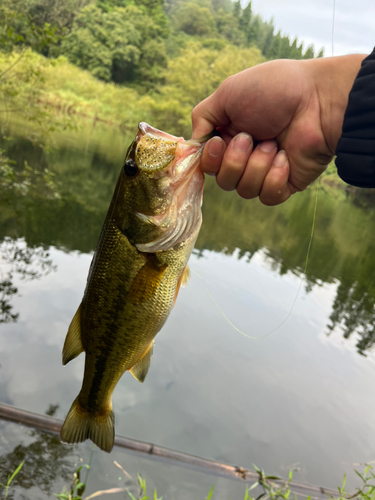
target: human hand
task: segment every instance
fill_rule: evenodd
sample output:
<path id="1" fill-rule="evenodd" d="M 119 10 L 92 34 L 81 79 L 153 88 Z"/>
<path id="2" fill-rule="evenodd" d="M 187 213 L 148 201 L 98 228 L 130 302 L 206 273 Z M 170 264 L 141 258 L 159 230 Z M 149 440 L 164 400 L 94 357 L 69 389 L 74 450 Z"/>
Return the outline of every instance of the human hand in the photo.
<path id="1" fill-rule="evenodd" d="M 193 138 L 199 138 L 217 128 L 222 138 L 216 137 L 207 142 L 202 155 L 201 166 L 204 172 L 216 176 L 217 184 L 223 189 L 228 191 L 236 189 L 240 196 L 247 199 L 259 196 L 261 202 L 267 205 L 274 205 L 284 202 L 295 192 L 303 190 L 322 173 L 333 157 L 341 130 L 349 93 L 365 55 L 352 55 L 339 57 L 299 61 L 291 60 L 277 60 L 254 67 L 232 76 L 225 80 L 213 94 L 198 105 L 192 112 Z M 255 147 L 254 141 L 260 141 Z"/>

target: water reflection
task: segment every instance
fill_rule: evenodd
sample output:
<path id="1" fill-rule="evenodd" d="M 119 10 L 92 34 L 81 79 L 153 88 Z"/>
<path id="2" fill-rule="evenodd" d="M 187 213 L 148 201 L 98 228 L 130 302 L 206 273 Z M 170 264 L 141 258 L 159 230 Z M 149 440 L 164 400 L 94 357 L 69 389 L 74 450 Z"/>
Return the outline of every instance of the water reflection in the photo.
<path id="1" fill-rule="evenodd" d="M 303 290 L 290 319 L 276 334 L 259 341 L 247 340 L 230 329 L 195 277 L 183 293 L 160 337 L 147 384 L 141 387 L 129 376 L 117 388 L 114 401 L 120 434 L 224 461 L 249 465 L 253 462 L 272 471 L 300 460 L 308 472 L 307 481 L 337 485 L 343 477 L 332 479 L 334 464 L 346 459 L 343 469 L 350 470 L 355 457 L 372 458 L 374 429 L 369 415 L 352 409 L 364 407 L 375 366 L 353 352 L 351 340 L 355 339 L 359 353 L 367 354 L 374 341 L 375 272 L 372 259 L 375 253 L 375 221 L 368 200 L 351 202 L 352 193 L 327 194 L 322 188 L 319 195 L 316 228 Z M 76 360 L 68 371 L 61 368 L 61 349 L 69 322 L 82 296 L 87 271 L 123 159 L 121 148 L 113 144 L 104 130 L 105 141 L 91 144 L 83 138 L 80 146 L 61 137 L 59 147 L 49 152 L 30 146 L 17 138 L 0 145 L 16 163 L 17 182 L 0 188 L 0 241 L 8 260 L 2 266 L 3 292 L 8 307 L 7 316 L 22 314 L 17 324 L 1 325 L 1 400 L 39 413 L 50 402 L 59 402 L 58 417 L 65 415 L 81 381 L 84 357 Z M 225 312 L 241 330 L 257 337 L 267 333 L 284 319 L 295 296 L 304 267 L 311 228 L 315 197 L 314 188 L 292 198 L 285 206 L 269 208 L 218 190 L 213 179 L 207 179 L 203 204 L 204 221 L 192 262 Z M 38 482 L 47 491 L 54 477 L 69 481 L 69 454 L 54 438 L 47 442 L 37 433 L 30 439 L 10 431 L 1 435 L 10 453 L 1 459 L 2 474 L 14 470 L 24 456 L 34 455 L 22 481 L 31 488 L 40 462 L 42 468 L 57 460 L 53 470 L 46 469 Z M 22 268 L 26 279 L 34 279 L 56 265 L 59 272 L 21 289 Z M 349 349 L 335 349 L 335 330 Z M 27 498 L 38 498 L 38 493 L 27 491 Z M 103 475 L 111 468 L 105 463 Z M 18 299 L 15 287 L 23 293 Z M 13 268 L 11 281 L 6 275 Z"/>
<path id="2" fill-rule="evenodd" d="M 359 339 L 356 344 L 359 354 L 366 356 L 366 351 L 368 351 L 374 346 L 375 340 L 375 300 L 372 288 L 372 283 L 368 283 L 362 281 L 347 282 L 343 281 L 339 284 L 336 297 L 333 306 L 333 310 L 330 319 L 331 323 L 328 326 L 328 336 L 338 328 L 342 329 L 344 338 L 348 339 L 355 333 Z"/>
<path id="3" fill-rule="evenodd" d="M 114 187 L 123 153 L 118 153 L 118 158 L 104 153 L 102 149 L 79 149 L 64 145 L 48 153 L 22 139 L 13 138 L 10 143 L 0 145 L 16 163 L 18 171 L 22 173 L 22 166 L 26 160 L 33 172 L 53 172 L 53 186 L 46 190 L 46 181 L 34 182 L 33 187 L 21 196 L 10 193 L 0 193 L 0 237 L 7 243 L 4 236 L 24 237 L 29 248 L 33 248 L 33 257 L 52 269 L 40 246 L 54 245 L 59 248 L 89 252 L 94 249 Z M 359 335 L 358 352 L 364 354 L 375 342 L 374 322 L 375 318 L 375 272 L 373 262 L 375 247 L 375 222 L 372 214 L 373 194 L 359 191 L 334 197 L 327 195 L 322 188 L 319 196 L 316 228 L 309 261 L 305 285 L 306 292 L 325 283 L 339 283 L 328 328 L 328 334 L 338 327 L 342 329 L 344 338 L 348 338 L 355 332 Z M 273 270 L 284 276 L 288 272 L 299 273 L 303 271 L 311 228 L 315 194 L 313 189 L 294 198 L 282 207 L 267 208 L 256 202 L 246 202 L 230 193 L 225 193 L 217 189 L 213 180 L 209 179 L 206 184 L 204 198 L 204 223 L 197 242 L 197 252 L 202 254 L 204 249 L 236 255 L 249 261 L 261 250 L 266 254 Z M 2 279 L 0 291 L 3 297 L 2 315 L 3 321 L 16 321 L 18 315 L 10 307 L 11 297 L 17 292 L 9 275 Z M 27 253 L 20 253 L 20 258 L 28 261 Z"/>
<path id="4" fill-rule="evenodd" d="M 48 495 L 52 494 L 56 482 L 62 480 L 69 481 L 72 474 L 72 460 L 76 454 L 76 447 L 72 447 L 62 446 L 58 436 L 52 435 L 37 431 L 30 431 L 28 434 L 32 441 L 30 444 L 19 444 L 10 452 L 0 456 L 0 482 L 6 482 L 6 478 L 24 461 L 24 465 L 12 482 L 12 487 L 9 491 L 8 498 L 10 499 L 14 498 L 14 486 L 18 486 L 26 490 L 36 487 Z M 50 406 L 45 414 L 53 415 L 57 409 L 55 404 Z"/>
<path id="5" fill-rule="evenodd" d="M 9 237 L 5 237 L 0 244 L 0 261 L 1 265 L 0 274 L 0 323 L 7 323 L 16 322 L 19 317 L 19 312 L 14 312 L 11 302 L 12 297 L 18 293 L 18 289 L 13 283 L 16 276 L 25 281 L 29 281 L 42 278 L 58 268 L 53 265 L 48 252 L 41 247 L 28 247 L 25 243 L 23 239 L 13 239 Z"/>

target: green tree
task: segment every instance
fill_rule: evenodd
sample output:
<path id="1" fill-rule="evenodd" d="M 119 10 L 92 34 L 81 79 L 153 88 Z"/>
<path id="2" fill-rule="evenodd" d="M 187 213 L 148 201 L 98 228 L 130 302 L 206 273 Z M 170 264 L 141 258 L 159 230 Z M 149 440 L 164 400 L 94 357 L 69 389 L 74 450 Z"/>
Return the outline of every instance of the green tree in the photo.
<path id="1" fill-rule="evenodd" d="M 231 11 L 232 7 L 232 3 L 231 0 L 211 0 L 212 7 L 215 12 L 217 12 L 221 9 L 227 12 Z"/>
<path id="2" fill-rule="evenodd" d="M 224 48 L 217 50 L 207 47 L 203 47 L 203 43 L 191 42 L 177 57 L 169 61 L 167 70 L 165 74 L 165 83 L 160 89 L 160 95 L 153 98 L 148 96 L 143 99 L 140 104 L 146 113 L 150 113 L 155 124 L 158 128 L 173 130 L 177 134 L 188 136 L 190 132 L 190 116 L 192 108 L 198 103 L 214 91 L 223 80 L 232 74 L 265 61 L 260 52 L 257 48 L 239 48 L 229 44 Z"/>
<path id="3" fill-rule="evenodd" d="M 290 58 L 293 59 L 300 59 L 302 54 L 300 52 L 298 47 L 297 46 L 298 41 L 297 38 L 294 38 L 293 42 L 290 48 Z"/>
<path id="4" fill-rule="evenodd" d="M 239 23 L 239 29 L 245 33 L 247 34 L 249 30 L 251 22 L 252 16 L 252 9 L 251 0 L 247 5 L 242 11 L 241 18 L 240 16 Z"/>
<path id="5" fill-rule="evenodd" d="M 265 23 L 260 20 L 258 34 L 257 45 L 265 56 L 266 58 L 270 57 L 269 55 L 273 41 L 274 35 L 274 28 L 272 19 L 269 23 Z"/>
<path id="6" fill-rule="evenodd" d="M 280 30 L 279 30 L 276 35 L 273 36 L 270 47 L 266 53 L 266 57 L 270 59 L 276 59 L 280 57 L 279 55 L 281 51 L 282 39 Z"/>
<path id="7" fill-rule="evenodd" d="M 232 14 L 233 12 L 233 17 L 239 21 L 241 16 L 242 10 L 241 2 L 242 1 L 238 0 L 233 3 L 233 9 Z"/>
<path id="8" fill-rule="evenodd" d="M 278 53 L 278 58 L 284 58 L 282 59 L 288 58 L 292 58 L 291 55 L 291 48 L 289 36 L 285 36 L 281 38 L 279 54 Z"/>
<path id="9" fill-rule="evenodd" d="M 248 31 L 247 36 L 247 40 L 248 44 L 254 44 L 258 38 L 259 32 L 259 18 L 256 16 L 257 17 L 253 18 Z"/>
<path id="10" fill-rule="evenodd" d="M 72 31 L 64 40 L 61 46 L 61 52 L 65 54 L 72 63 L 90 71 L 93 75 L 106 81 L 112 80 L 119 83 L 135 81 L 142 76 L 147 75 L 150 80 L 142 83 L 147 87 L 159 78 L 155 68 L 164 65 L 166 56 L 161 41 L 161 28 L 153 22 L 152 18 L 136 7 L 115 8 L 108 12 L 104 12 L 96 6 L 92 5 L 83 9 L 75 19 Z"/>
<path id="11" fill-rule="evenodd" d="M 307 59 L 314 58 L 314 49 L 313 45 L 310 45 L 306 50 L 304 56 L 303 54 L 303 59 Z"/>
<path id="12" fill-rule="evenodd" d="M 208 37 L 212 36 L 215 32 L 215 23 L 210 11 L 207 7 L 202 7 L 192 2 L 188 2 L 181 5 L 181 6 L 174 14 L 174 25 L 177 31 L 182 31 L 191 36 Z"/>

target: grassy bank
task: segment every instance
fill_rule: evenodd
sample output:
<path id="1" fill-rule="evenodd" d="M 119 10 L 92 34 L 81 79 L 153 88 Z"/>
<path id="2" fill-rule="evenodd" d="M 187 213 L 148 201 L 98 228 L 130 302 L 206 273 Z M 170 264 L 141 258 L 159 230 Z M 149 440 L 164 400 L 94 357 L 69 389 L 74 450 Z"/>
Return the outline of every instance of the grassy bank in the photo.
<path id="1" fill-rule="evenodd" d="M 193 107 L 216 89 L 219 84 L 228 76 L 234 73 L 263 62 L 263 57 L 257 48 L 242 49 L 232 46 L 219 50 L 205 47 L 200 43 L 192 42 L 175 59 L 171 60 L 164 74 L 164 83 L 156 92 L 145 94 L 142 86 L 132 87 L 105 82 L 96 78 L 90 73 L 75 66 L 62 56 L 56 59 L 48 59 L 28 49 L 21 53 L 0 54 L 0 74 L 5 76 L 0 82 L 0 95 L 5 107 L 0 110 L 3 117 L 11 114 L 17 114 L 39 127 L 52 121 L 55 129 L 59 126 L 65 127 L 74 122 L 74 117 L 83 117 L 117 126 L 124 130 L 134 131 L 139 121 L 148 121 L 154 125 L 176 134 L 186 135 L 190 134 L 190 114 Z"/>

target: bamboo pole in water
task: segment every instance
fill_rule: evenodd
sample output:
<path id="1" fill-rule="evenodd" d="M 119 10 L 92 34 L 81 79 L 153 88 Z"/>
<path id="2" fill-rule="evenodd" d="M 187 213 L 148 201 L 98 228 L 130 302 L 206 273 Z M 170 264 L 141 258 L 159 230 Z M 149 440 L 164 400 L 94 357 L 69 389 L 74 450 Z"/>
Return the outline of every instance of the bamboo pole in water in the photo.
<path id="1" fill-rule="evenodd" d="M 234 466 L 168 449 L 163 447 L 135 440 L 120 436 L 115 437 L 114 445 L 118 447 L 144 454 L 150 458 L 157 458 L 169 461 L 176 465 L 181 465 L 202 472 L 233 479 L 241 479 L 253 484 L 258 481 L 259 477 L 257 473 L 238 466 Z M 0 403 L 0 419 L 12 422 L 55 434 L 59 434 L 64 421 L 51 417 L 34 413 L 8 405 Z M 289 485 L 292 492 L 298 495 L 319 499 L 327 498 L 327 494 L 333 496 L 337 496 L 337 492 L 330 489 L 294 482 Z M 281 485 L 284 480 L 274 480 L 271 482 Z"/>

